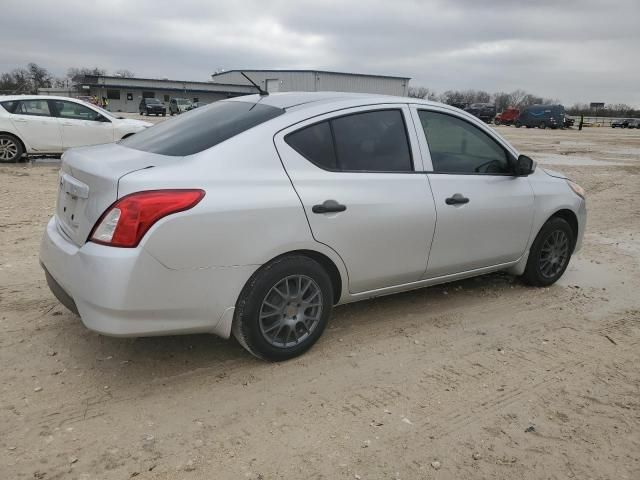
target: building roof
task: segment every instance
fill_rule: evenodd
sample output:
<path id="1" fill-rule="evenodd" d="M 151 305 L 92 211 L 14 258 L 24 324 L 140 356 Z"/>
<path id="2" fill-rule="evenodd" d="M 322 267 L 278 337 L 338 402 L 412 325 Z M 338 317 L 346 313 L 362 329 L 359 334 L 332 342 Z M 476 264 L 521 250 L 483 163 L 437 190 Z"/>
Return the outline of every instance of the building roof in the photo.
<path id="1" fill-rule="evenodd" d="M 188 90 L 192 92 L 231 93 L 249 94 L 256 92 L 255 87 L 249 84 L 245 85 L 221 83 L 210 81 L 205 82 L 199 81 L 178 80 L 115 76 L 103 75 L 90 75 L 84 75 L 81 81 L 76 82 L 77 85 L 86 85 L 103 87 L 136 89 L 147 88 L 157 88 L 165 90 Z"/>
<path id="2" fill-rule="evenodd" d="M 369 74 L 342 72 L 311 69 L 295 69 L 291 70 L 287 69 L 235 69 L 231 70 L 228 70 L 212 74 L 212 77 L 214 77 L 230 73 L 235 73 L 242 72 L 246 73 L 251 72 L 276 72 L 299 73 L 318 73 L 340 75 L 353 76 L 368 77 L 385 78 L 406 80 L 410 80 L 412 77 L 405 77 L 385 75 Z"/>
<path id="3" fill-rule="evenodd" d="M 88 74 L 83 76 L 85 78 L 93 78 L 97 79 L 99 78 L 120 80 L 137 81 L 169 82 L 176 83 L 201 84 L 201 85 L 216 86 L 224 85 L 233 86 L 239 86 L 234 84 L 226 84 L 214 83 L 210 81 L 200 81 L 182 80 L 178 80 L 163 78 L 153 78 L 133 77 L 129 77 L 106 75 L 98 75 Z"/>

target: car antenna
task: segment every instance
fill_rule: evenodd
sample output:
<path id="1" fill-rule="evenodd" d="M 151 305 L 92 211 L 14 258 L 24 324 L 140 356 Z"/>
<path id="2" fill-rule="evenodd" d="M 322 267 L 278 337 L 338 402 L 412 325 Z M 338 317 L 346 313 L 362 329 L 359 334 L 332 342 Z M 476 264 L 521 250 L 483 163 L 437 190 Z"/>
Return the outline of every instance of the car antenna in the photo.
<path id="1" fill-rule="evenodd" d="M 264 90 L 250 78 L 243 72 L 239 72 L 258 90 L 260 96 L 268 96 L 269 92 L 265 90 Z"/>

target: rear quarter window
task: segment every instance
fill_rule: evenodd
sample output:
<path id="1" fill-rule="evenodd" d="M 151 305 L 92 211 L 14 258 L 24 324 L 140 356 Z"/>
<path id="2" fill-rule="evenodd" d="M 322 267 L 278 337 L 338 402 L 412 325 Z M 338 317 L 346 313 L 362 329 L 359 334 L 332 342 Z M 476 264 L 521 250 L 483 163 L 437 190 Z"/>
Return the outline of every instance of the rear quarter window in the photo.
<path id="1" fill-rule="evenodd" d="M 171 156 L 185 156 L 201 152 L 249 129 L 283 114 L 284 110 L 274 107 L 257 103 L 234 101 L 223 101 L 214 103 L 191 111 L 171 120 L 159 124 L 138 133 L 120 142 L 123 146 L 152 153 Z"/>
<path id="2" fill-rule="evenodd" d="M 320 123 L 301 129 L 286 136 L 285 141 L 293 148 L 313 163 L 320 167 L 331 170 L 337 169 L 337 163 L 331 129 L 328 120 Z"/>
<path id="3" fill-rule="evenodd" d="M 0 102 L 0 104 L 6 111 L 13 114 L 18 103 L 18 101 L 6 101 L 4 102 Z"/>

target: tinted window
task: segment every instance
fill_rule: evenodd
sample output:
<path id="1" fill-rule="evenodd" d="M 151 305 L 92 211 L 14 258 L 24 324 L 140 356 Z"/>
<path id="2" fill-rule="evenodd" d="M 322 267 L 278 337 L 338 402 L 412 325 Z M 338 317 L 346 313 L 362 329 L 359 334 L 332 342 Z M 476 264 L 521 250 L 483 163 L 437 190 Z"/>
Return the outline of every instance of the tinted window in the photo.
<path id="1" fill-rule="evenodd" d="M 2 105 L 4 109 L 8 111 L 9 113 L 13 113 L 18 104 L 18 101 L 7 101 L 3 102 L 0 102 L 0 105 Z"/>
<path id="2" fill-rule="evenodd" d="M 402 113 L 400 110 L 381 110 L 335 118 L 332 122 L 337 158 L 341 170 L 352 171 L 412 171 L 412 163 L 409 145 Z"/>
<path id="3" fill-rule="evenodd" d="M 499 144 L 478 128 L 465 121 L 450 115 L 426 111 L 419 111 L 419 115 L 428 143 L 434 170 L 435 172 L 448 173 L 482 173 L 491 174 L 510 173 L 510 168 L 507 153 Z"/>
<path id="4" fill-rule="evenodd" d="M 53 100 L 58 117 L 64 118 L 82 120 L 96 121 L 102 116 L 98 112 L 85 106 L 72 102 L 67 101 Z"/>
<path id="5" fill-rule="evenodd" d="M 265 105 L 239 101 L 220 101 L 201 108 L 195 109 L 176 118 L 156 125 L 119 142 L 124 146 L 153 153 L 174 156 L 183 156 L 197 153 L 216 145 L 255 126 L 281 115 L 285 111 L 274 107 Z"/>
<path id="6" fill-rule="evenodd" d="M 20 100 L 15 108 L 13 113 L 18 114 L 26 115 L 45 116 L 51 116 L 48 102 L 45 100 L 38 99 L 34 100 Z"/>
<path id="7" fill-rule="evenodd" d="M 337 166 L 334 146 L 329 122 L 325 121 L 302 129 L 290 134 L 285 137 L 286 142 L 299 153 L 315 164 L 323 168 L 334 170 Z"/>

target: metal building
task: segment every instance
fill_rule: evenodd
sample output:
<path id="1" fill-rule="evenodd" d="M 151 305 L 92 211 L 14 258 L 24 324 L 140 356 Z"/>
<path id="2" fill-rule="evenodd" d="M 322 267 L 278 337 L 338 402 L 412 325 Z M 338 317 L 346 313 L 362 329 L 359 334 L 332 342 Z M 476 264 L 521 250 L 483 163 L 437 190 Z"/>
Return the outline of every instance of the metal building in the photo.
<path id="1" fill-rule="evenodd" d="M 227 84 L 221 83 L 142 78 L 127 78 L 115 76 L 103 76 L 87 75 L 75 85 L 77 96 L 96 96 L 100 99 L 107 97 L 109 104 L 109 110 L 115 112 L 137 112 L 139 104 L 142 98 L 156 98 L 168 105 L 171 98 L 187 98 L 193 102 L 208 103 L 231 97 L 256 93 L 255 87 L 243 84 Z"/>
<path id="2" fill-rule="evenodd" d="M 231 70 L 212 74 L 212 82 L 221 85 L 248 85 L 247 80 L 240 74 L 243 72 L 264 89 L 270 92 L 305 91 L 333 91 L 386 94 L 388 95 L 407 96 L 410 77 L 403 77 L 349 73 L 315 70 L 250 70 Z"/>

